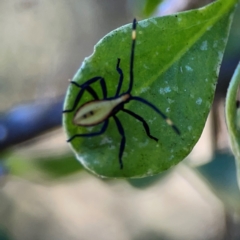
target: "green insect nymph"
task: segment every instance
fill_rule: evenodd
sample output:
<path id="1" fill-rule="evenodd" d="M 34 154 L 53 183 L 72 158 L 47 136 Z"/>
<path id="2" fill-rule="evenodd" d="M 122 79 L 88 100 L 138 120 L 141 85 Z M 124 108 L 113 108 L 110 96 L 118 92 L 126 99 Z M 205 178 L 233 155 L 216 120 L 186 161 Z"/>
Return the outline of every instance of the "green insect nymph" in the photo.
<path id="1" fill-rule="evenodd" d="M 97 136 L 103 134 L 106 130 L 108 126 L 109 118 L 112 116 L 116 124 L 118 130 L 121 136 L 120 148 L 118 157 L 119 161 L 120 169 L 123 169 L 123 154 L 125 147 L 126 139 L 124 129 L 117 115 L 118 111 L 122 111 L 130 115 L 138 120 L 142 123 L 146 133 L 148 137 L 158 142 L 158 139 L 150 134 L 150 130 L 148 125 L 146 121 L 140 116 L 132 111 L 124 108 L 124 105 L 133 100 L 143 103 L 151 108 L 162 117 L 169 126 L 180 136 L 180 131 L 168 117 L 160 110 L 156 106 L 144 99 L 140 97 L 131 95 L 132 87 L 133 89 L 134 74 L 133 70 L 134 66 L 134 56 L 136 37 L 136 30 L 137 22 L 134 18 L 132 26 L 132 42 L 130 58 L 130 79 L 129 86 L 127 91 L 121 94 L 120 93 L 124 76 L 122 71 L 120 67 L 120 60 L 118 57 L 117 62 L 116 69 L 119 74 L 119 82 L 117 88 L 116 93 L 114 97 L 107 97 L 107 89 L 104 77 L 98 76 L 94 77 L 88 80 L 82 84 L 78 84 L 77 82 L 71 81 L 71 84 L 73 84 L 80 89 L 77 95 L 72 108 L 67 110 L 64 110 L 63 113 L 67 113 L 75 111 L 80 100 L 84 92 L 87 91 L 91 94 L 94 100 L 86 102 L 77 109 L 74 116 L 73 120 L 73 124 L 78 126 L 87 127 L 94 126 L 103 123 L 100 131 L 91 133 L 80 134 L 76 134 L 66 141 L 70 142 L 77 137 L 90 137 Z M 99 81 L 102 89 L 103 95 L 103 99 L 100 99 L 95 91 L 90 85 L 98 81 Z"/>

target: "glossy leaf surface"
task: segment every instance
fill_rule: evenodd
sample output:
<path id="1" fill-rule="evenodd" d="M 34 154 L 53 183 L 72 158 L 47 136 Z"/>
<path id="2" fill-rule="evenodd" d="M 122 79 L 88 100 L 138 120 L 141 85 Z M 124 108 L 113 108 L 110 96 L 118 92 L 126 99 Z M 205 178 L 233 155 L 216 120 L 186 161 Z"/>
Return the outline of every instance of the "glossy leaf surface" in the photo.
<path id="1" fill-rule="evenodd" d="M 201 134 L 212 103 L 219 69 L 227 40 L 235 6 L 236 0 L 225 1 L 220 0 L 203 8 L 168 16 L 139 21 L 137 27 L 137 37 L 134 68 L 134 82 L 132 96 L 139 96 L 149 101 L 166 114 L 177 126 L 181 132 L 180 136 L 175 133 L 157 113 L 147 106 L 139 102 L 132 101 L 124 106 L 141 116 L 147 121 L 152 135 L 159 139 L 158 143 L 147 137 L 141 122 L 123 112 L 116 113 L 125 131 L 126 145 L 123 157 L 124 168 L 120 170 L 118 157 L 121 138 L 113 118 L 109 119 L 109 125 L 105 133 L 96 137 L 87 137 L 77 138 L 71 141 L 71 146 L 80 162 L 88 169 L 98 175 L 108 177 L 142 177 L 154 175 L 167 169 L 183 160 L 189 153 L 199 138 Z M 108 97 L 113 97 L 117 90 L 119 75 L 116 69 L 117 58 L 121 59 L 121 65 L 124 75 L 124 79 L 121 94 L 128 89 L 129 79 L 129 65 L 131 42 L 131 31 L 132 23 L 114 30 L 97 43 L 91 56 L 85 59 L 79 70 L 72 79 L 80 84 L 96 76 L 101 76 L 105 78 L 108 91 Z M 76 134 L 98 132 L 103 124 L 88 128 L 76 126 L 72 123 L 74 112 L 63 114 L 63 122 L 67 137 L 69 138 Z M 64 106 L 65 110 L 71 108 L 79 91 L 77 87 L 71 84 L 68 89 Z M 91 95 L 85 92 L 78 106 L 92 100 Z M 99 83 L 93 83 L 92 87 L 102 99 L 102 91 Z"/>

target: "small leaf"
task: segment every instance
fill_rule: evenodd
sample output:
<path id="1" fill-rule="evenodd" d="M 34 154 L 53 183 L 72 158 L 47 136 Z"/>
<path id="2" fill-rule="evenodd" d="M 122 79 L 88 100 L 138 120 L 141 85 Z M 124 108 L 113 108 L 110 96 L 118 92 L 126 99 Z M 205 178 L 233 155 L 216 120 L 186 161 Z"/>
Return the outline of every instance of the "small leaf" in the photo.
<path id="1" fill-rule="evenodd" d="M 108 177 L 145 177 L 159 173 L 178 163 L 186 157 L 198 140 L 201 134 L 212 103 L 220 65 L 226 44 L 235 6 L 236 0 L 219 0 L 203 8 L 173 15 L 150 19 L 138 22 L 134 68 L 134 84 L 131 94 L 146 99 L 166 114 L 176 125 L 180 129 L 181 135 L 177 135 L 156 112 L 144 104 L 134 101 L 125 104 L 125 108 L 130 110 L 143 117 L 149 125 L 151 134 L 159 139 L 158 144 L 147 136 L 141 123 L 131 116 L 121 111 L 117 113 L 125 131 L 126 144 L 123 156 L 123 169 L 120 169 L 118 159 L 121 137 L 113 118 L 109 118 L 109 126 L 103 135 L 92 137 L 78 137 L 71 141 L 71 146 L 80 162 L 88 169 L 98 175 Z M 127 92 L 129 81 L 129 64 L 131 45 L 131 33 L 132 23 L 112 31 L 97 43 L 91 56 L 85 59 L 81 67 L 72 80 L 81 84 L 96 76 L 101 76 L 105 78 L 107 87 L 107 97 L 115 97 L 120 76 L 116 70 L 117 58 L 121 59 L 120 66 L 124 74 L 124 78 L 121 93 Z M 102 124 L 89 128 L 76 126 L 72 122 L 75 111 L 63 114 L 63 124 L 68 138 L 78 134 L 98 132 L 101 128 Z M 68 89 L 65 100 L 64 109 L 71 109 L 80 89 L 71 83 Z M 86 91 L 79 102 L 78 107 L 93 99 Z M 99 83 L 95 83 L 90 86 L 96 91 L 100 98 L 104 97 Z"/>
<path id="2" fill-rule="evenodd" d="M 23 177 L 27 179 L 31 179 L 31 181 L 41 181 L 46 180 L 50 181 L 65 177 L 74 174 L 79 173 L 82 169 L 81 165 L 79 164 L 73 156 L 68 154 L 60 156 L 39 158 L 28 157 L 28 156 L 21 157 L 12 153 L 6 160 L 5 164 L 10 173 L 17 176 Z"/>
<path id="3" fill-rule="evenodd" d="M 161 4 L 162 0 L 146 0 L 145 3 L 145 5 L 143 11 L 144 16 L 148 17 L 152 15 L 159 5 Z"/>
<path id="4" fill-rule="evenodd" d="M 240 130 L 239 126 L 240 120 L 240 111 L 239 106 L 236 105 L 237 99 L 237 95 L 239 90 L 240 80 L 240 63 L 239 63 L 236 69 L 232 78 L 227 92 L 226 101 L 226 120 L 232 148 L 232 150 L 235 156 L 237 170 L 238 182 L 240 188 Z"/>

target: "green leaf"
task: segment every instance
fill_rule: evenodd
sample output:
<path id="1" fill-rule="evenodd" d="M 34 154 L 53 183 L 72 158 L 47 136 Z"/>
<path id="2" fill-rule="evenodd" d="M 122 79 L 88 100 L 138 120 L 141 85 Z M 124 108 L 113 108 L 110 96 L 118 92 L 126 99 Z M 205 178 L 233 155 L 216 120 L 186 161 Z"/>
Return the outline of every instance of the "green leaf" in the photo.
<path id="1" fill-rule="evenodd" d="M 148 17 L 152 15 L 158 6 L 161 4 L 162 0 L 146 0 L 145 3 L 145 5 L 143 11 L 144 16 Z"/>
<path id="2" fill-rule="evenodd" d="M 125 107 L 143 117 L 149 125 L 151 134 L 159 139 L 158 144 L 147 136 L 141 123 L 129 115 L 121 111 L 116 114 L 125 129 L 126 144 L 123 156 L 124 168 L 120 170 L 118 157 L 121 138 L 113 118 L 110 118 L 109 125 L 105 133 L 99 136 L 91 137 L 79 137 L 72 140 L 70 144 L 78 159 L 87 169 L 98 175 L 108 177 L 145 177 L 159 173 L 178 163 L 186 157 L 200 137 L 212 103 L 220 65 L 227 40 L 235 6 L 237 0 L 219 0 L 203 8 L 160 18 L 153 18 L 139 22 L 137 26 L 137 34 L 134 69 L 134 84 L 132 92 L 132 96 L 139 96 L 149 101 L 164 112 L 177 126 L 181 132 L 180 136 L 175 133 L 158 114 L 144 104 L 134 101 L 127 103 Z M 118 85 L 119 75 L 116 69 L 117 58 L 121 59 L 121 65 L 124 75 L 124 79 L 121 94 L 128 90 L 129 78 L 129 63 L 131 44 L 131 31 L 132 23 L 112 31 L 97 43 L 91 56 L 86 59 L 72 80 L 80 84 L 96 76 L 101 76 L 105 78 L 108 91 L 108 97 L 114 97 Z M 75 112 L 63 114 L 63 123 L 68 139 L 76 134 L 98 132 L 101 128 L 102 124 L 90 128 L 75 126 L 72 121 Z M 71 109 L 79 91 L 77 87 L 71 84 L 68 89 L 63 109 Z M 80 106 L 93 98 L 86 92 L 79 102 Z M 91 85 L 102 99 L 103 97 L 99 82 Z"/>
<path id="3" fill-rule="evenodd" d="M 35 158 L 31 156 L 20 156 L 13 153 L 9 157 L 5 157 L 6 161 L 5 163 L 9 170 L 12 175 L 23 177 L 27 179 L 31 179 L 33 181 L 42 181 L 46 180 L 51 181 L 61 178 L 69 176 L 73 174 L 79 173 L 82 169 L 81 165 L 79 164 L 73 156 L 68 154 L 60 156 L 50 157 L 52 156 L 41 158 Z"/>
<path id="4" fill-rule="evenodd" d="M 232 150 L 235 156 L 237 170 L 238 182 L 240 188 L 240 109 L 236 107 L 237 95 L 239 90 L 240 80 L 240 63 L 239 63 L 231 80 L 228 90 L 226 98 L 226 120 L 232 148 Z"/>

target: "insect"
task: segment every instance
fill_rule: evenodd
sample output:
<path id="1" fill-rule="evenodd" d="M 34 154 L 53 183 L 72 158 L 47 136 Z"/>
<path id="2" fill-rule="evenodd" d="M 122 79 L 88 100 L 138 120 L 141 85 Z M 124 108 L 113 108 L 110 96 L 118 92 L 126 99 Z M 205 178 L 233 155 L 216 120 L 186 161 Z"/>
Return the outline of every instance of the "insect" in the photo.
<path id="1" fill-rule="evenodd" d="M 121 137 L 121 139 L 118 157 L 119 161 L 120 169 L 123 169 L 123 160 L 122 160 L 125 147 L 126 140 L 125 133 L 123 126 L 117 115 L 120 110 L 127 114 L 135 118 L 142 123 L 145 130 L 147 136 L 157 142 L 158 140 L 157 138 L 151 135 L 149 126 L 144 118 L 130 110 L 126 109 L 124 105 L 132 101 L 137 101 L 142 103 L 146 105 L 159 114 L 172 129 L 180 136 L 180 131 L 168 117 L 160 110 L 154 105 L 148 101 L 142 98 L 131 94 L 133 86 L 134 78 L 134 57 L 136 38 L 136 32 L 137 22 L 134 18 L 132 25 L 132 38 L 130 58 L 130 80 L 128 89 L 125 93 L 120 93 L 124 77 L 122 69 L 120 67 L 120 58 L 117 59 L 116 70 L 119 75 L 119 82 L 116 91 L 115 96 L 111 97 L 107 97 L 107 90 L 106 83 L 104 78 L 100 76 L 93 77 L 82 84 L 73 81 L 69 82 L 74 85 L 80 89 L 76 97 L 72 109 L 64 110 L 63 113 L 73 112 L 77 107 L 76 111 L 73 118 L 73 124 L 78 126 L 85 127 L 94 126 L 100 124 L 102 124 L 100 131 L 90 133 L 76 134 L 69 138 L 66 142 L 70 142 L 77 137 L 90 137 L 97 136 L 103 134 L 106 130 L 108 126 L 109 120 L 112 117 L 114 120 L 117 128 Z M 91 94 L 94 99 L 83 104 L 77 108 L 78 103 L 86 90 Z M 103 95 L 103 99 L 100 99 L 95 91 L 90 85 L 98 81 L 99 80 Z"/>

